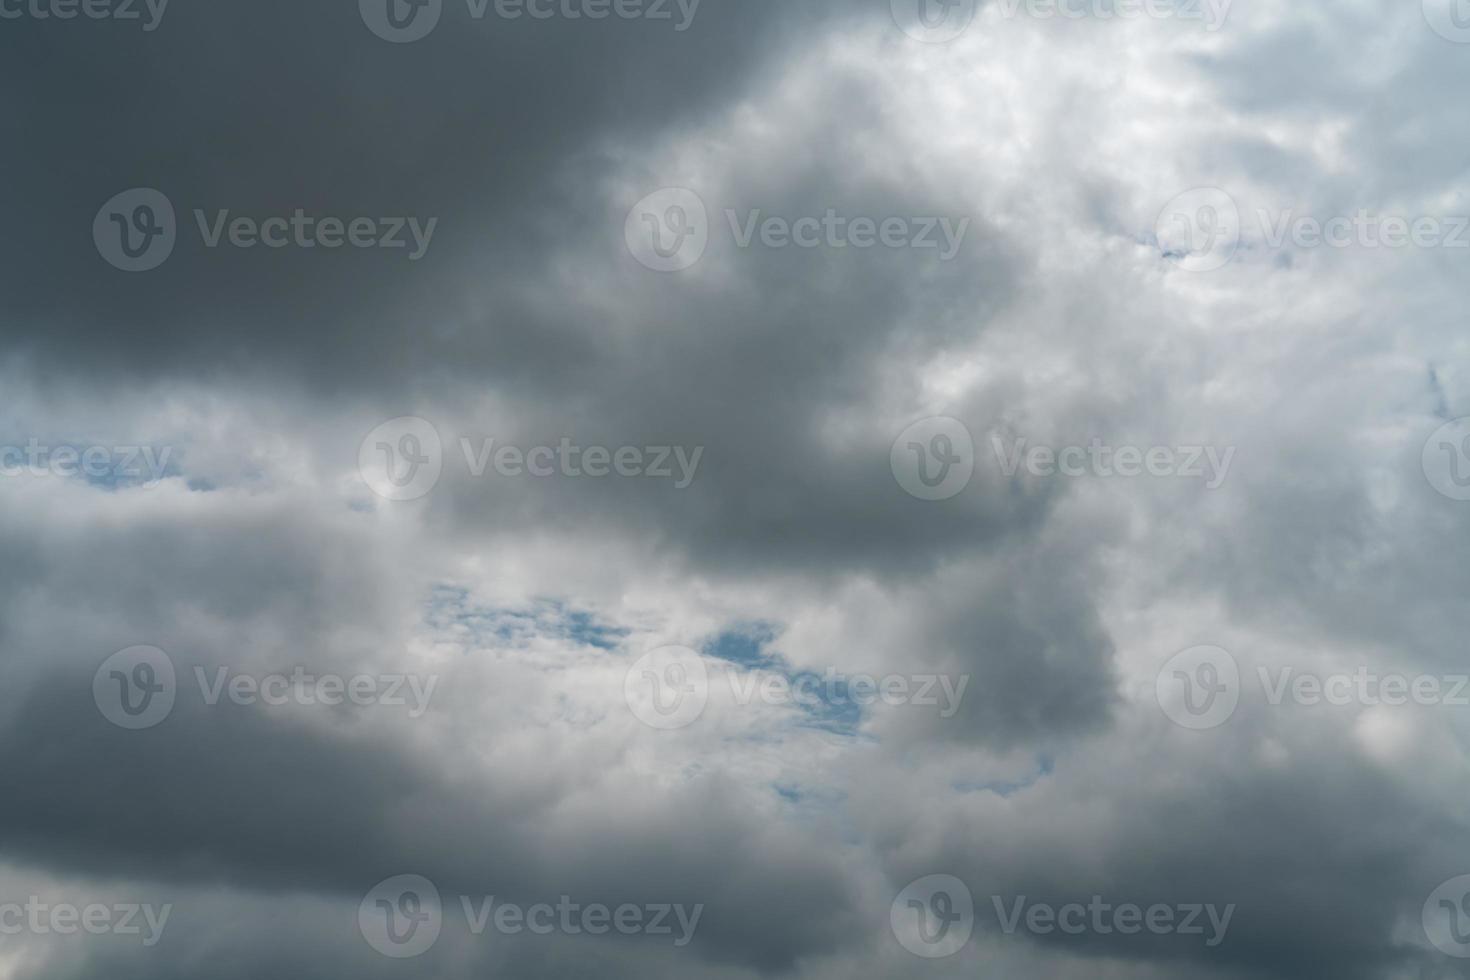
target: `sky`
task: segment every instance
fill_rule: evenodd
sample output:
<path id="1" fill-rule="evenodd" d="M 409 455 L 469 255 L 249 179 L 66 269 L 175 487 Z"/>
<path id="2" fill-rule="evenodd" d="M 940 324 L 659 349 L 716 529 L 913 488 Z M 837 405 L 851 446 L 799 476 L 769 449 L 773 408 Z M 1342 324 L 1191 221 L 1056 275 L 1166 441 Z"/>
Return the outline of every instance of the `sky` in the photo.
<path id="1" fill-rule="evenodd" d="M 201 4 L 163 0 L 0 0 L 0 138 L 7 147 L 0 210 L 0 980 L 525 978 L 1223 980 L 1442 980 L 1470 976 L 1470 605 L 1470 343 L 1465 328 L 1470 236 L 1470 4 L 1450 0 L 359 0 Z"/>

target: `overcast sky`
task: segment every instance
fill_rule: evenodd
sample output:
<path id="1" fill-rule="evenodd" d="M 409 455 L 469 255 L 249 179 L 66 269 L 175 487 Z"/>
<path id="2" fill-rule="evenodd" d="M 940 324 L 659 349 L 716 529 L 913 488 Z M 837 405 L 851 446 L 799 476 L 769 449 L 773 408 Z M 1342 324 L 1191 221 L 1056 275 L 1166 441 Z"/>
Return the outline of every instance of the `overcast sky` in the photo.
<path id="1" fill-rule="evenodd" d="M 1233 980 L 1436 980 L 1470 976 L 1470 562 L 1470 99 L 1470 5 L 1461 0 L 288 0 L 1 0 L 0 215 L 0 980 L 527 978 Z"/>

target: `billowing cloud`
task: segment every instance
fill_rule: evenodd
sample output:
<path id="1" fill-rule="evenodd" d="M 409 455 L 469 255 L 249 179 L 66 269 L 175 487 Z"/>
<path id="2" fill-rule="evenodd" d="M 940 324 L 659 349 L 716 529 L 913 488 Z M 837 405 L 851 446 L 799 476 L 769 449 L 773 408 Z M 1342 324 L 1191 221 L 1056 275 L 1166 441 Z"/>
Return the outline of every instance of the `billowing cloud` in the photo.
<path id="1" fill-rule="evenodd" d="M 1470 975 L 1470 876 L 1463 795 L 1470 687 L 1460 662 L 1470 502 L 1470 397 L 1461 295 L 1470 219 L 1462 150 L 1470 38 L 1446 3 L 1307 9 L 1275 0 L 1124 3 L 434 2 L 208 7 L 138 4 L 139 20 L 0 0 L 0 73 L 19 97 L 0 115 L 11 146 L 0 253 L 0 768 L 0 977 L 353 976 L 896 977 L 1440 978 Z"/>

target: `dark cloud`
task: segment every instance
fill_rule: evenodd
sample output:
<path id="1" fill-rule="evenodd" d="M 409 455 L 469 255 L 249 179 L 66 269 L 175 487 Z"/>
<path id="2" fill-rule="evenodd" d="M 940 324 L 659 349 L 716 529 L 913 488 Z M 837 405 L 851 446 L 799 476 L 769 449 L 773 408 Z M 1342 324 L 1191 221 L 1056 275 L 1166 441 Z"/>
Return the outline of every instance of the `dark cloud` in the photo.
<path id="1" fill-rule="evenodd" d="M 427 39 L 394 45 L 372 35 L 353 4 L 170 5 L 161 25 L 0 18 L 1 137 L 11 149 L 0 194 L 0 805 L 0 977 L 667 977 L 998 976 L 1394 980 L 1470 976 L 1422 919 L 1465 866 L 1463 706 L 1270 703 L 1259 671 L 1462 673 L 1465 508 L 1429 434 L 1470 410 L 1456 248 L 1317 248 L 1267 235 L 1280 215 L 1470 215 L 1463 175 L 1464 46 L 1432 30 L 1438 0 L 1388 13 L 1241 0 L 1217 33 L 1177 18 L 1065 18 L 989 2 L 959 38 L 926 45 L 896 27 L 888 4 L 703 0 L 688 31 L 651 20 L 475 20 L 454 0 Z M 701 904 L 703 917 L 687 949 L 644 936 L 470 934 L 457 911 L 460 895 L 501 901 Z M 990 903 L 1089 901 L 1234 904 L 1230 933 L 1216 948 L 1176 935 L 1002 933 Z M 422 716 L 388 706 L 204 703 L 193 671 L 433 675 L 439 684 Z M 203 248 L 194 213 L 437 220 L 428 250 Z M 997 443 L 1230 449 L 1222 479 L 1009 471 Z M 471 472 L 488 439 L 497 446 L 674 447 L 699 456 L 689 480 Z M 438 943 L 416 960 L 380 956 L 359 931 L 358 905 L 379 882 L 404 873 L 430 878 L 451 910 Z M 894 895 L 930 874 L 958 875 L 976 897 L 976 935 L 951 959 L 917 962 L 894 931 Z M 135 186 L 162 190 L 180 218 L 174 254 L 148 273 L 114 269 L 91 240 L 99 206 Z M 92 683 L 105 658 L 140 643 L 167 651 L 181 684 L 177 704 L 157 726 L 131 732 L 108 721 Z M 381 499 L 358 455 L 370 430 L 409 414 L 431 421 L 443 443 L 438 484 L 413 502 Z M 646 269 L 624 238 L 630 208 L 663 187 L 693 192 L 709 217 L 703 257 L 679 273 Z M 6 901 L 173 903 L 166 941 L 7 930 Z M 1172 656 L 1214 643 L 1238 661 L 1240 705 L 1215 728 L 1175 725 L 1155 688 Z M 745 690 L 826 673 L 965 681 L 952 714 L 917 704 L 786 703 Z M 952 254 L 922 248 L 770 245 L 759 224 L 829 215 L 963 227 Z M 889 455 L 902 432 L 937 415 L 971 436 L 973 477 L 946 500 L 921 500 Z M 1240 212 L 1241 242 L 1222 268 L 1191 272 L 1164 205 L 1193 188 L 1217 188 Z M 31 441 L 54 447 L 168 447 L 160 478 L 37 475 L 9 463 Z M 698 699 L 683 728 L 640 714 L 643 690 Z M 645 656 L 668 645 L 702 651 L 661 674 Z M 1192 212 L 1186 233 L 1219 232 L 1218 213 Z"/>

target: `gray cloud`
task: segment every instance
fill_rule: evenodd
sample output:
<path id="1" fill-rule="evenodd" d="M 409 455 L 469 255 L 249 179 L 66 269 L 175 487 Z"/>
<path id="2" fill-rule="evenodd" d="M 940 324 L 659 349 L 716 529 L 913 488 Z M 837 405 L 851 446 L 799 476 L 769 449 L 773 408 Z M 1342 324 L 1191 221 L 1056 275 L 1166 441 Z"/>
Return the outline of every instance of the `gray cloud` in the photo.
<path id="1" fill-rule="evenodd" d="M 1330 248 L 1271 242 L 1258 215 L 1469 215 L 1455 84 L 1470 50 L 1435 33 L 1418 8 L 1310 10 L 1275 0 L 1241 0 L 1217 33 L 1177 18 L 1046 18 L 987 3 L 955 40 L 925 45 L 898 30 L 886 4 L 702 3 L 690 29 L 630 20 L 476 21 L 451 0 L 434 34 L 412 45 L 374 38 L 351 5 L 172 6 L 155 32 L 109 21 L 7 20 L 0 27 L 0 76 L 18 93 L 0 116 L 12 153 L 0 197 L 0 447 L 169 447 L 163 479 L 0 474 L 1 904 L 23 900 L 174 902 L 174 924 L 159 945 L 33 929 L 0 936 L 0 976 L 31 977 L 608 975 L 650 977 L 1026 976 L 1443 978 L 1469 975 L 1421 919 L 1435 887 L 1464 873 L 1466 725 L 1456 706 L 1269 704 L 1257 671 L 1462 673 L 1465 505 L 1446 494 L 1430 432 L 1470 411 L 1456 248 Z M 447 898 L 703 905 L 688 948 L 646 937 L 474 934 L 452 917 L 422 959 L 382 957 L 359 934 L 358 903 L 381 880 L 423 874 Z M 194 670 L 433 674 L 440 684 L 421 718 L 385 705 L 207 704 L 192 686 Z M 439 219 L 428 250 L 203 248 L 192 211 Z M 1177 935 L 1003 933 L 990 903 L 1089 901 L 1234 904 L 1231 932 L 1217 948 Z M 991 437 L 1043 446 L 1198 446 L 1235 453 L 1218 487 L 1181 477 L 1007 473 Z M 693 480 L 474 473 L 464 451 L 494 445 L 699 448 Z M 725 683 L 824 673 L 966 678 L 952 716 L 912 703 L 794 705 L 739 697 Z M 944 218 L 967 229 L 950 258 L 920 248 L 740 243 L 746 220 L 819 218 Z M 916 962 L 889 925 L 896 894 L 931 873 L 959 876 L 976 897 L 976 935 L 951 959 Z M 114 270 L 89 233 L 101 203 L 138 185 L 163 190 L 181 218 L 174 254 L 150 273 Z M 182 683 L 168 718 L 138 732 L 109 724 L 92 693 L 105 658 L 140 643 L 166 650 Z M 1160 710 L 1155 680 L 1173 655 L 1217 643 L 1240 664 L 1240 706 L 1217 728 L 1186 730 Z M 443 442 L 438 485 L 413 502 L 376 497 L 358 464 L 366 433 L 407 414 L 431 420 Z M 681 273 L 645 269 L 623 239 L 631 207 L 667 186 L 695 192 L 709 215 L 705 254 Z M 973 477 L 942 502 L 906 493 L 889 451 L 915 421 L 955 418 L 973 438 Z M 1159 212 L 1178 194 L 1219 187 L 1240 212 L 1240 244 L 1221 269 L 1191 273 Z M 668 644 L 691 648 L 709 676 L 653 675 L 653 695 L 688 685 L 701 709 L 687 726 L 659 731 L 631 708 L 642 656 Z"/>

